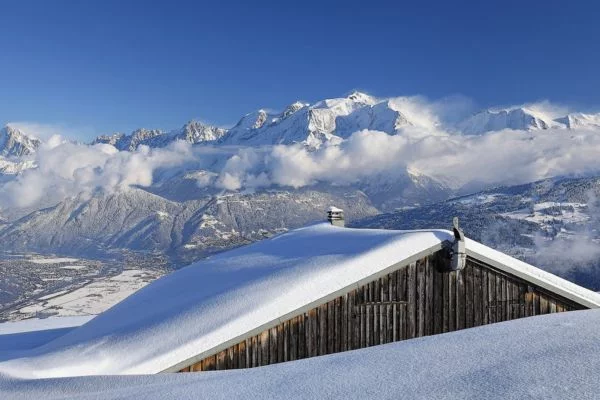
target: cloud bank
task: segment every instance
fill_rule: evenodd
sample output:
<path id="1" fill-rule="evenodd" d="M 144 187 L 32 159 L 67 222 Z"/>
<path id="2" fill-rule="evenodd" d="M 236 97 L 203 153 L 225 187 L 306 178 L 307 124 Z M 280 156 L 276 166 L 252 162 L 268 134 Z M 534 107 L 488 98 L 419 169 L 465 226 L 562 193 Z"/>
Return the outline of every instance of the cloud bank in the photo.
<path id="1" fill-rule="evenodd" d="M 581 176 L 600 172 L 600 132 L 592 130 L 572 130 L 556 129 L 530 132 L 505 130 L 480 136 L 444 135 L 433 135 L 418 139 L 400 135 L 393 136 L 377 131 L 365 131 L 357 132 L 339 146 L 328 146 L 315 151 L 310 151 L 299 145 L 291 146 L 274 146 L 269 153 L 251 148 L 245 149 L 229 159 L 222 170 L 216 172 L 215 184 L 225 189 L 234 190 L 274 185 L 298 188 L 320 182 L 339 184 L 349 184 L 359 182 L 374 176 L 387 176 L 391 181 L 408 168 L 435 179 L 456 190 L 467 187 L 475 188 L 524 183 L 555 176 L 568 175 Z"/>
<path id="2" fill-rule="evenodd" d="M 506 130 L 477 135 L 464 135 L 452 129 L 452 124 L 474 111 L 473 102 L 461 96 L 432 101 L 416 96 L 387 99 L 414 123 L 394 135 L 372 130 L 358 131 L 338 145 L 326 145 L 316 150 L 310 150 L 300 145 L 249 147 L 192 146 L 183 142 L 174 143 L 165 148 L 153 149 L 143 146 L 134 152 L 120 151 L 109 145 L 85 145 L 66 142 L 56 135 L 47 140 L 34 156 L 36 168 L 27 170 L 13 178 L 0 183 L 0 207 L 33 207 L 72 196 L 103 191 L 127 190 L 130 186 L 151 186 L 157 170 L 172 169 L 171 174 L 181 171 L 198 171 L 197 185 L 226 191 L 253 190 L 269 187 L 286 187 L 299 188 L 319 183 L 346 185 L 379 182 L 392 185 L 406 177 L 408 171 L 426 176 L 456 191 L 473 191 L 492 186 L 519 184 L 555 176 L 568 175 L 580 176 L 600 173 L 600 129 L 552 129 L 533 131 Z M 525 105 L 549 117 L 564 114 L 569 109 L 546 102 Z M 39 135 L 40 128 L 20 126 Z M 44 136 L 52 133 L 45 128 Z"/>
<path id="3" fill-rule="evenodd" d="M 113 146 L 101 144 L 93 145 L 82 145 L 64 141 L 60 136 L 52 136 L 37 152 L 35 158 L 36 168 L 26 170 L 0 187 L 0 203 L 7 208 L 14 207 L 23 208 L 32 207 L 40 203 L 49 203 L 59 201 L 64 198 L 81 194 L 90 194 L 98 190 L 109 192 L 126 189 L 133 185 L 148 186 L 153 182 L 153 171 L 160 167 L 169 167 L 180 165 L 191 158 L 190 146 L 178 142 L 165 149 L 151 149 L 143 145 L 135 152 L 117 151 Z"/>

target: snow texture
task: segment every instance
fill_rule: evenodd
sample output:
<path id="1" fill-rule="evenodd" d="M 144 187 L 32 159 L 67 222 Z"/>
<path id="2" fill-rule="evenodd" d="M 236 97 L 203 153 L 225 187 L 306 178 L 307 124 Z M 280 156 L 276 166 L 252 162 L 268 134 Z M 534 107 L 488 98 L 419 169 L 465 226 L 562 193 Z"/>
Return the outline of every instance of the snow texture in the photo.
<path id="1" fill-rule="evenodd" d="M 77 327 L 91 320 L 94 316 L 79 316 L 77 317 L 67 317 L 40 319 L 32 319 L 15 322 L 9 322 L 0 324 L 0 359 L 5 358 L 20 351 L 31 349 L 38 347 L 55 339 L 63 335 Z"/>
<path id="2" fill-rule="evenodd" d="M 441 248 L 442 241 L 453 239 L 452 233 L 444 230 L 414 231 L 391 231 L 341 228 L 325 224 L 318 224 L 289 232 L 265 241 L 214 256 L 153 282 L 81 327 L 41 347 L 0 362 L 0 373 L 23 378 L 45 378 L 81 375 L 124 374 L 150 374 L 185 366 L 190 359 L 225 343 L 234 344 L 253 331 L 261 331 L 265 325 L 284 320 L 299 310 L 312 307 L 325 301 L 330 296 L 345 292 L 364 283 L 398 263 L 405 263 Z M 467 251 L 515 274 L 529 278 L 547 288 L 587 302 L 590 307 L 600 306 L 600 296 L 472 241 L 467 241 Z"/>
<path id="3" fill-rule="evenodd" d="M 439 335 L 393 343 L 364 349 L 252 369 L 180 374 L 162 374 L 147 376 L 107 376 L 33 380 L 15 379 L 0 375 L 0 391 L 4 400 L 16 400 L 36 398 L 52 399 L 67 398 L 103 399 L 141 398 L 148 399 L 194 399 L 199 398 L 224 399 L 296 399 L 319 398 L 362 399 L 368 398 L 389 399 L 597 399 L 600 364 L 600 310 L 589 310 L 532 317 Z"/>

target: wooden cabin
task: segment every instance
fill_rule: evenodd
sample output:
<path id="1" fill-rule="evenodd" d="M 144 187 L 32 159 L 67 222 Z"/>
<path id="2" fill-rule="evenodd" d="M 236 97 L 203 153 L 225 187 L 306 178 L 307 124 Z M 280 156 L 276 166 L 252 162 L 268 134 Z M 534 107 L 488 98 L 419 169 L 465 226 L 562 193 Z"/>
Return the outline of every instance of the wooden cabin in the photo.
<path id="1" fill-rule="evenodd" d="M 445 241 L 395 263 L 352 285 L 328 294 L 318 301 L 304 306 L 292 313 L 249 331 L 244 336 L 219 345 L 167 370 L 185 372 L 250 368 L 357 349 L 526 317 L 598 307 L 598 296 L 550 274 L 464 238 L 455 218 L 454 242 Z M 332 208 L 328 212 L 328 221 L 337 226 L 344 226 L 342 210 Z M 452 254 L 460 245 L 464 255 Z M 462 255 L 461 266 L 452 265 Z"/>
<path id="2" fill-rule="evenodd" d="M 342 210 L 330 209 L 328 216 L 329 222 L 301 228 L 246 246 L 212 256 L 155 281 L 92 320 L 53 342 L 27 359 L 11 361 L 11 368 L 31 369 L 37 378 L 67 375 L 141 374 L 219 370 L 256 367 L 356 349 L 479 326 L 519 318 L 600 307 L 600 295 L 464 237 L 456 221 L 453 230 L 398 231 L 344 228 Z"/>
<path id="3" fill-rule="evenodd" d="M 246 338 L 220 351 L 216 349 L 202 355 L 200 360 L 192 359 L 180 372 L 249 368 L 351 350 L 424 336 L 442 333 L 520 318 L 551 313 L 587 309 L 586 305 L 566 297 L 469 256 L 465 268 L 460 271 L 446 271 L 439 266 L 447 261 L 439 251 L 386 273 L 382 276 L 309 309 L 299 310 L 298 314 L 268 328 L 263 326 L 260 332 L 250 331 Z"/>

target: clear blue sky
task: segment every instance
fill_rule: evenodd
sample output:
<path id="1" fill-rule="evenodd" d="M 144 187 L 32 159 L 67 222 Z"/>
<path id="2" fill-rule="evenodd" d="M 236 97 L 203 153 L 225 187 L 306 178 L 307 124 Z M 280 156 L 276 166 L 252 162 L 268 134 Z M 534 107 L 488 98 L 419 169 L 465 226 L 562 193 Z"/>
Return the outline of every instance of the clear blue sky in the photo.
<path id="1" fill-rule="evenodd" d="M 21 1 L 0 0 L 0 122 L 27 121 L 81 128 L 81 140 L 94 133 L 131 130 L 137 127 L 176 128 L 192 117 L 222 125 L 234 124 L 241 115 L 261 107 L 279 109 L 297 99 L 312 101 L 346 94 L 356 88 L 378 96 L 421 94 L 433 98 L 459 93 L 471 97 L 480 105 L 513 104 L 542 99 L 586 106 L 600 105 L 600 3 L 596 1 L 559 2 L 551 1 L 441 1 L 437 2 L 365 1 L 356 2 L 298 1 L 246 2 L 220 1 Z"/>

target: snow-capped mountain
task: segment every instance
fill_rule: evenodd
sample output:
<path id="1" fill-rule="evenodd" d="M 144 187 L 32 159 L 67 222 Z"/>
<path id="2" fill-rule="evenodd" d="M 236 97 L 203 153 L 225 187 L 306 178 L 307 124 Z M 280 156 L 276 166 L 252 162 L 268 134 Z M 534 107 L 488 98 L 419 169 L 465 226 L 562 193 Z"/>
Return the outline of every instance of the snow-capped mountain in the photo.
<path id="1" fill-rule="evenodd" d="M 128 135 L 117 133 L 110 135 L 103 135 L 96 138 L 91 144 L 103 143 L 112 145 L 119 150 L 133 151 L 141 145 L 146 145 L 152 147 L 163 147 L 177 140 L 182 140 L 194 144 L 204 142 L 213 142 L 219 139 L 226 133 L 225 129 L 205 124 L 192 120 L 179 129 L 168 132 L 163 131 L 159 129 L 148 129 L 142 128 L 134 131 Z"/>
<path id="2" fill-rule="evenodd" d="M 382 131 L 391 134 L 398 134 L 406 127 L 419 127 L 430 129 L 438 125 L 438 121 L 423 122 L 423 118 L 414 118 L 403 106 L 402 102 L 386 99 L 379 99 L 360 92 L 354 92 L 346 97 L 322 100 L 312 105 L 299 101 L 292 103 L 281 112 L 272 112 L 262 109 L 247 114 L 241 118 L 237 124 L 230 129 L 226 129 L 191 121 L 179 129 L 168 132 L 157 130 L 139 129 L 128 135 L 119 133 L 97 137 L 92 143 L 104 143 L 114 145 L 117 149 L 132 151 L 142 144 L 152 147 L 163 147 L 176 140 L 184 140 L 193 144 L 202 143 L 213 143 L 227 145 L 257 146 L 282 144 L 286 145 L 299 143 L 313 149 L 320 148 L 324 143 L 337 144 L 357 131 L 365 129 Z"/>
<path id="3" fill-rule="evenodd" d="M 7 124 L 4 128 L 0 129 L 0 156 L 13 157 L 17 157 L 29 155 L 34 153 L 41 143 L 40 140 L 29 136 L 24 132 L 19 129 Z"/>
<path id="4" fill-rule="evenodd" d="M 287 107 L 283 112 L 273 114 L 263 110 L 248 114 L 224 135 L 220 142 L 224 144 L 247 145 L 253 146 L 262 145 L 287 144 L 301 143 L 306 145 L 310 148 L 318 148 L 326 143 L 336 144 L 348 137 L 355 132 L 365 129 L 382 131 L 391 134 L 397 134 L 404 128 L 410 126 L 419 126 L 421 121 L 413 120 L 407 115 L 399 104 L 387 99 L 377 99 L 362 92 L 354 92 L 347 97 L 322 100 L 312 105 L 296 102 Z"/>
<path id="5" fill-rule="evenodd" d="M 10 158 L 8 159 L 0 156 L 0 177 L 4 175 L 8 176 L 15 175 L 27 169 L 34 168 L 36 163 L 32 160 L 22 160 Z"/>
<path id="6" fill-rule="evenodd" d="M 218 140 L 226 133 L 226 129 L 204 124 L 193 120 L 190 121 L 177 131 L 171 132 L 171 135 L 177 140 L 183 140 L 193 144 L 207 142 L 213 142 Z"/>
<path id="7" fill-rule="evenodd" d="M 571 113 L 564 117 L 558 118 L 554 121 L 564 125 L 566 128 L 574 129 L 583 128 L 600 128 L 600 114 Z"/>
<path id="8" fill-rule="evenodd" d="M 531 131 L 529 130 L 542 130 L 554 128 L 561 129 L 600 128 L 600 114 L 571 113 L 558 117 L 547 114 L 539 110 L 534 105 L 531 107 L 520 107 L 504 109 L 486 109 L 475 114 L 458 123 L 456 129 L 463 134 L 472 135 L 478 135 L 493 131 L 498 131 L 506 129 Z"/>
<path id="9" fill-rule="evenodd" d="M 214 148 L 195 147 L 185 165 L 177 162 L 181 155 L 156 151 L 158 159 L 126 153 L 112 153 L 106 149 L 86 147 L 94 164 L 90 165 L 85 155 L 62 162 L 70 148 L 58 149 L 59 157 L 49 157 L 52 146 L 42 147 L 35 157 L 19 157 L 34 153 L 41 142 L 9 126 L 0 132 L 0 183 L 15 180 L 11 201 L 26 193 L 32 184 L 52 182 L 38 190 L 36 203 L 1 210 L 3 217 L 0 240 L 6 250 L 50 249 L 56 252 L 81 252 L 96 248 L 137 250 L 148 249 L 179 255 L 185 249 L 202 254 L 260 238 L 264 228 L 267 234 L 322 218 L 322 209 L 332 204 L 348 209 L 348 215 L 362 216 L 411 208 L 416 211 L 405 211 L 401 220 L 415 223 L 424 219 L 431 225 L 439 210 L 457 211 L 442 202 L 470 188 L 489 188 L 490 183 L 467 186 L 477 182 L 478 176 L 460 185 L 451 185 L 453 177 L 435 173 L 463 161 L 461 157 L 440 159 L 458 152 L 468 139 L 460 134 L 482 135 L 495 130 L 600 129 L 600 114 L 553 114 L 536 105 L 482 111 L 451 127 L 436 109 L 413 98 L 377 98 L 357 91 L 345 97 L 321 100 L 313 104 L 296 101 L 278 113 L 263 109 L 244 115 L 234 127 L 228 130 L 192 120 L 176 130 L 139 129 L 129 134 L 118 133 L 96 138 L 93 143 L 105 143 L 130 153 L 140 146 L 164 147 L 179 139 L 194 144 L 211 144 Z M 375 131 L 361 136 L 362 141 L 345 141 L 355 133 L 364 129 Z M 593 170 L 584 159 L 575 173 L 593 174 Z M 580 148 L 571 144 L 582 140 L 565 135 L 575 155 Z M 269 146 L 299 144 L 306 146 L 284 149 Z M 38 160 L 40 167 L 60 170 L 35 173 Z M 491 213 L 480 208 L 481 218 L 487 218 Z M 536 131 L 536 153 L 542 143 Z M 544 157 L 536 165 L 544 173 Z M 21 176 L 32 178 L 19 180 L 22 169 L 32 169 Z M 460 174 L 464 169 L 450 169 L 448 173 Z M 426 162 L 418 164 L 420 154 L 424 154 Z M 594 130 L 587 139 L 594 144 Z M 383 157 L 388 146 L 395 150 Z M 430 164 L 440 161 L 436 168 L 428 168 Z M 559 145 L 552 139 L 550 150 Z"/>
<path id="10" fill-rule="evenodd" d="M 437 135 L 451 132 L 468 135 L 478 135 L 507 129 L 528 131 L 532 130 L 559 129 L 600 128 L 600 114 L 575 113 L 558 115 L 544 111 L 543 105 L 533 104 L 517 107 L 485 109 L 455 123 L 445 123 L 442 118 L 430 110 L 419 106 L 409 98 L 378 98 L 359 92 L 354 92 L 345 97 L 321 100 L 311 105 L 301 101 L 294 102 L 278 113 L 262 109 L 244 115 L 235 126 L 227 129 L 192 121 L 173 131 L 139 129 L 128 135 L 119 133 L 97 137 L 92 143 L 108 143 L 120 150 L 132 151 L 142 144 L 152 147 L 163 147 L 176 140 L 183 140 L 193 144 L 208 143 L 219 145 L 256 146 L 302 144 L 311 149 L 317 149 L 326 144 L 336 145 L 356 132 L 364 129 L 381 131 L 393 135 L 400 134 L 418 138 L 429 135 Z"/>
<path id="11" fill-rule="evenodd" d="M 458 124 L 458 130 L 464 134 L 475 135 L 491 131 L 497 131 L 505 129 L 520 130 L 526 130 L 547 129 L 553 127 L 562 127 L 560 124 L 529 108 L 519 107 L 519 108 L 496 110 L 491 109 L 485 110 L 475 114 Z"/>

